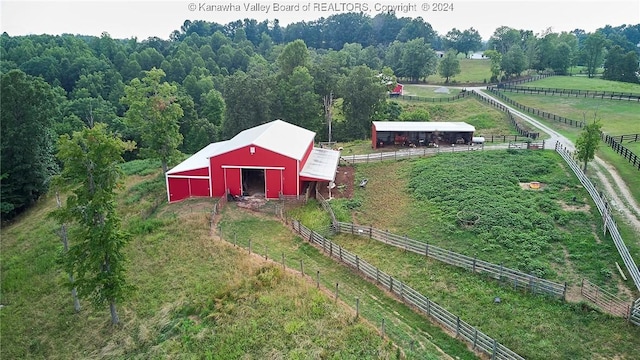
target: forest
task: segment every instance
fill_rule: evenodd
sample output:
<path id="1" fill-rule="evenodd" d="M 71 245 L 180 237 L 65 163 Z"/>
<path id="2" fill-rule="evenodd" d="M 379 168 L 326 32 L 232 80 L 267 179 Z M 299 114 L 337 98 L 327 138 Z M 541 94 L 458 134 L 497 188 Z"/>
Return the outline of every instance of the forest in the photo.
<path id="1" fill-rule="evenodd" d="M 462 30 L 454 28 L 445 34 L 439 34 L 422 18 L 399 18 L 391 13 L 370 16 L 348 12 L 317 20 L 280 26 L 278 21 L 238 20 L 225 25 L 202 21 L 187 21 L 166 40 L 156 37 L 140 40 L 136 38 L 115 39 L 105 32 L 99 37 L 67 34 L 16 36 L 4 33 L 0 37 L 1 107 L 1 212 L 3 221 L 12 219 L 33 204 L 49 187 L 52 177 L 60 172 L 60 161 L 56 157 L 59 137 L 102 123 L 104 130 L 137 147 L 124 155 L 125 161 L 140 157 L 154 157 L 160 160 L 165 170 L 185 154 L 192 154 L 211 142 L 229 139 L 240 131 L 277 118 L 318 132 L 317 140 L 327 141 L 327 127 L 332 112 L 340 112 L 342 117 L 333 123 L 333 140 L 346 141 L 367 138 L 371 121 L 407 119 L 398 104 L 388 99 L 388 89 L 397 81 L 417 83 L 436 73 L 449 80 L 459 73 L 458 60 L 481 50 L 490 61 L 492 77 L 482 82 L 489 83 L 517 77 L 527 69 L 565 74 L 573 67 L 581 66 L 591 78 L 604 66 L 603 78 L 637 83 L 640 25 L 607 26 L 591 33 L 578 29 L 571 32 L 555 33 L 550 30 L 535 35 L 531 30 L 498 27 L 486 43 L 473 27 Z"/>

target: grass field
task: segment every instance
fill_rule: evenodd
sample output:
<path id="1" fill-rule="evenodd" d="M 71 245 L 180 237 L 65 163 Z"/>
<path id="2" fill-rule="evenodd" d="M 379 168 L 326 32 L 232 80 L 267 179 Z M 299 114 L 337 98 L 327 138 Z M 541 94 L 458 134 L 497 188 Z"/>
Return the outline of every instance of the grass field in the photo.
<path id="1" fill-rule="evenodd" d="M 568 89 L 600 91 L 640 93 L 640 84 L 635 84 L 605 80 L 598 78 L 592 78 L 577 76 L 552 76 L 539 80 L 522 84 L 522 86 Z"/>
<path id="2" fill-rule="evenodd" d="M 542 96 L 504 92 L 506 96 L 522 104 L 575 120 L 581 120 L 593 121 L 595 115 L 602 123 L 604 132 L 612 135 L 640 133 L 640 119 L 637 114 L 640 114 L 640 103 L 625 101 L 617 101 L 593 99 L 553 96 Z M 574 132 L 577 134 L 582 130 L 576 128 Z"/>
<path id="3" fill-rule="evenodd" d="M 472 83 L 485 83 L 489 81 L 491 77 L 490 60 L 474 59 L 463 59 L 459 59 L 460 65 L 461 73 L 450 79 L 450 83 L 447 85 L 462 85 Z M 427 78 L 427 83 L 434 84 L 444 84 L 445 79 L 436 73 L 437 74 L 432 75 Z"/>
<path id="4" fill-rule="evenodd" d="M 402 106 L 404 111 L 412 111 L 416 109 L 424 109 L 428 111 L 431 117 L 431 121 L 457 121 L 466 122 L 474 126 L 477 134 L 486 134 L 505 135 L 514 133 L 507 119 L 505 114 L 496 109 L 484 104 L 473 98 L 465 98 L 456 101 L 443 103 L 431 103 L 415 101 L 398 101 Z"/>
<path id="5" fill-rule="evenodd" d="M 460 93 L 461 89 L 455 88 L 449 88 L 449 93 L 439 93 L 434 91 L 440 88 L 440 86 L 434 86 L 415 84 L 408 84 L 404 86 L 404 95 L 411 96 L 417 96 L 429 98 L 443 98 L 456 96 Z"/>
<path id="6" fill-rule="evenodd" d="M 126 249 L 128 282 L 137 287 L 118 308 L 122 325 L 110 327 L 108 308 L 94 309 L 87 300 L 80 301 L 84 310 L 74 315 L 70 293 L 64 288 L 67 278 L 55 264 L 61 245 L 56 233 L 57 225 L 45 215 L 55 207 L 55 200 L 48 196 L 12 224 L 3 224 L 0 250 L 2 306 L 0 313 L 2 358 L 11 359 L 43 358 L 50 359 L 104 358 L 123 359 L 175 358 L 244 359 L 287 358 L 391 358 L 397 352 L 388 341 L 381 339 L 374 324 L 354 319 L 352 309 L 341 303 L 335 304 L 328 294 L 317 290 L 312 283 L 253 257 L 220 241 L 211 241 L 207 218 L 213 200 L 191 200 L 167 206 L 163 177 L 157 177 L 157 163 L 150 166 L 132 163 L 126 169 L 130 176 L 119 200 L 126 229 L 133 237 Z M 438 352 L 431 347 L 427 354 Z M 140 213 L 151 214 L 147 219 Z M 462 349 L 455 354 L 465 354 Z M 132 197 L 138 200 L 126 202 Z"/>
<path id="7" fill-rule="evenodd" d="M 521 104 L 533 107 L 559 115 L 578 120 L 583 120 L 583 115 L 592 122 L 595 111 L 603 126 L 602 130 L 606 133 L 614 135 L 621 134 L 631 134 L 640 133 L 640 119 L 637 115 L 640 111 L 640 103 L 621 101 L 612 101 L 592 99 L 529 95 L 512 93 L 505 93 L 505 95 Z M 622 176 L 637 202 L 640 202 L 640 177 L 637 170 L 626 160 L 618 155 L 602 142 L 597 155 L 611 163 Z M 555 129 L 575 143 L 582 129 L 570 126 L 555 121 L 539 118 L 541 122 Z M 629 145 L 630 149 L 640 155 L 639 145 L 635 143 L 625 143 L 625 146 Z"/>
<path id="8" fill-rule="evenodd" d="M 459 252 L 466 247 L 468 255 L 487 260 L 490 252 L 494 255 L 493 262 L 517 265 L 519 255 L 528 253 L 526 264 L 545 264 L 557 281 L 569 281 L 569 299 L 579 299 L 579 281 L 584 277 L 597 281 L 627 299 L 634 298 L 624 286 L 612 264 L 618 255 L 610 239 L 602 239 L 597 225 L 590 225 L 599 222 L 588 196 L 553 152 L 514 154 L 494 152 L 477 153 L 445 154 L 436 157 L 417 160 L 358 165 L 356 180 L 366 177 L 369 181 L 365 189 L 357 189 L 353 200 L 331 201 L 341 220 L 367 224 L 399 234 L 405 234 Z M 633 358 L 637 352 L 640 329 L 629 326 L 621 319 L 616 319 L 590 310 L 588 306 L 544 299 L 515 292 L 492 281 L 479 281 L 481 277 L 363 238 L 339 235 L 336 241 L 434 299 L 438 299 L 456 312 L 462 313 L 483 330 L 526 358 L 536 359 L 601 358 Z M 509 218 L 501 227 L 488 223 L 487 231 L 494 233 L 483 246 L 476 247 L 483 237 L 473 229 L 460 228 L 455 219 L 456 210 L 467 205 L 479 211 L 482 219 Z M 520 189 L 517 183 L 534 179 L 546 184 L 542 191 L 534 192 Z M 536 219 L 543 221 L 527 230 L 522 225 Z M 490 302 L 496 295 L 504 301 L 498 307 Z M 545 245 L 538 242 L 547 235 L 550 241 Z M 571 205 L 575 195 L 579 203 Z M 494 202 L 501 198 L 506 202 L 498 204 Z M 514 162 L 509 157 L 521 158 Z"/>
<path id="9" fill-rule="evenodd" d="M 380 325 L 385 318 L 385 332 L 395 344 L 399 345 L 407 359 L 434 359 L 449 356 L 462 359 L 471 359 L 475 358 L 462 343 L 451 338 L 420 315 L 388 296 L 374 285 L 364 280 L 348 268 L 337 264 L 335 260 L 330 259 L 320 251 L 292 233 L 276 220 L 270 217 L 241 210 L 232 204 L 225 209 L 220 226 L 223 236 L 227 241 L 236 243 L 244 249 L 248 249 L 250 239 L 252 251 L 261 256 L 265 256 L 281 264 L 283 253 L 285 263 L 291 268 L 299 270 L 301 260 L 308 280 L 315 283 L 319 271 L 320 282 L 329 294 L 335 294 L 335 284 L 338 283 L 339 300 L 355 308 L 356 297 L 359 299 L 360 316 L 373 325 Z M 330 217 L 314 201 L 301 209 L 294 210 L 290 215 L 295 215 L 317 230 L 326 229 Z"/>

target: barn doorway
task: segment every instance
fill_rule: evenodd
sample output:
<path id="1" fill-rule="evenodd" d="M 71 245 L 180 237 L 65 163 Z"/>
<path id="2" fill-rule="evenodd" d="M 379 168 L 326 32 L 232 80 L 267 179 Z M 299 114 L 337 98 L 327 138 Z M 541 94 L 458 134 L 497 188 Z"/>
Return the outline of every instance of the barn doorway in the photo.
<path id="1" fill-rule="evenodd" d="M 265 196 L 265 169 L 243 168 L 242 171 L 242 184 L 243 196 Z"/>

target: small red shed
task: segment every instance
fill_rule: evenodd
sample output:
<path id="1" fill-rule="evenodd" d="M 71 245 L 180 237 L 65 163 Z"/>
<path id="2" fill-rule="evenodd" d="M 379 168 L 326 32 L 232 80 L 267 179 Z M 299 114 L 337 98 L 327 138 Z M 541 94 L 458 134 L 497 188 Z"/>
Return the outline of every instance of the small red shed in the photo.
<path id="1" fill-rule="evenodd" d="M 329 182 L 334 181 L 339 159 L 339 152 L 327 149 L 314 148 L 315 133 L 308 130 L 280 120 L 276 120 L 244 131 L 229 140 L 215 143 L 209 145 L 167 172 L 166 181 L 168 201 L 172 202 L 198 196 L 219 197 L 226 194 L 237 195 L 262 195 L 268 199 L 277 199 L 281 195 L 299 196 L 311 182 Z"/>

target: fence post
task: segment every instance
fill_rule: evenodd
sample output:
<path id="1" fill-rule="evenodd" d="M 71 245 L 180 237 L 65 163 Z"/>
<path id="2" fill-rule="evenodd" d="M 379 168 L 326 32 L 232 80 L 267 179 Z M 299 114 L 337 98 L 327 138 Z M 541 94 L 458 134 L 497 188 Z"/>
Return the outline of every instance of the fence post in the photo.
<path id="1" fill-rule="evenodd" d="M 282 253 L 282 264 L 284 270 L 285 267 L 285 255 L 283 251 Z"/>
<path id="2" fill-rule="evenodd" d="M 359 258 L 357 254 L 355 257 L 356 265 L 356 269 L 359 270 L 360 270 L 359 267 Z"/>
<path id="3" fill-rule="evenodd" d="M 320 272 L 321 271 L 317 270 L 316 279 L 316 284 L 318 289 L 319 289 L 320 281 Z"/>
<path id="4" fill-rule="evenodd" d="M 379 268 L 376 267 L 376 283 L 377 283 L 381 282 L 379 280 Z"/>
<path id="5" fill-rule="evenodd" d="M 493 343 L 492 351 L 492 355 L 491 359 L 494 360 L 496 359 L 497 346 L 497 342 L 494 338 Z"/>
<path id="6" fill-rule="evenodd" d="M 249 239 L 248 242 L 248 251 L 250 255 L 252 253 L 251 244 L 251 239 Z"/>
<path id="7" fill-rule="evenodd" d="M 234 233 L 234 247 L 236 247 L 237 241 L 237 235 L 238 234 Z"/>
<path id="8" fill-rule="evenodd" d="M 372 227 L 370 224 L 369 229 L 369 237 L 371 240 L 372 236 Z"/>
<path id="9" fill-rule="evenodd" d="M 338 288 L 339 284 L 337 283 L 336 282 L 335 291 L 335 302 L 337 302 L 338 296 Z"/>
<path id="10" fill-rule="evenodd" d="M 304 272 L 303 260 L 301 258 L 300 263 L 301 275 L 303 276 L 305 275 Z"/>
<path id="11" fill-rule="evenodd" d="M 476 270 L 476 256 L 474 256 L 473 263 L 473 271 L 475 274 Z"/>
<path id="12" fill-rule="evenodd" d="M 383 317 L 381 324 L 381 337 L 384 338 L 385 334 L 385 320 Z"/>
<path id="13" fill-rule="evenodd" d="M 264 251 L 265 260 L 269 259 L 268 258 L 268 249 L 266 244 L 264 247 L 265 250 Z"/>
<path id="14" fill-rule="evenodd" d="M 359 297 L 356 297 L 356 320 L 359 316 Z"/>
<path id="15" fill-rule="evenodd" d="M 459 336 L 460 326 L 460 320 L 459 316 L 456 316 L 456 337 Z"/>

